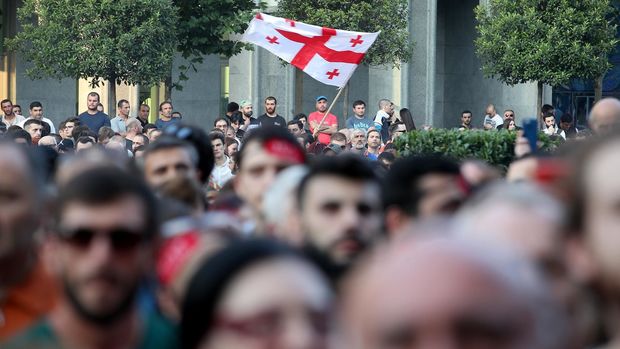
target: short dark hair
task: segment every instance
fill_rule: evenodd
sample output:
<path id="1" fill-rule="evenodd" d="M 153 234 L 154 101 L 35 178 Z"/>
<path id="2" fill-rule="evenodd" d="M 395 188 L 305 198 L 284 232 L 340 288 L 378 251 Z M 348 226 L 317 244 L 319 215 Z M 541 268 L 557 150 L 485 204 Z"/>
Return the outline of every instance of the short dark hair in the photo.
<path id="1" fill-rule="evenodd" d="M 29 108 L 31 110 L 36 107 L 41 107 L 42 109 L 42 104 L 38 101 L 34 101 L 30 103 Z"/>
<path id="2" fill-rule="evenodd" d="M 192 144 L 184 140 L 174 137 L 164 135 L 148 145 L 145 150 L 143 157 L 145 159 L 150 155 L 164 149 L 181 148 L 187 150 L 194 165 L 198 168 L 199 158 L 198 152 Z"/>
<path id="3" fill-rule="evenodd" d="M 78 143 L 85 144 L 89 143 L 94 144 L 95 144 L 95 142 L 91 137 L 87 136 L 82 136 L 78 138 L 76 142 L 76 147 Z"/>
<path id="4" fill-rule="evenodd" d="M 8 131 L 7 129 L 7 131 L 6 136 L 10 139 L 15 140 L 21 138 L 25 139 L 27 141 L 27 145 L 32 143 L 32 138 L 29 133 L 25 130 L 20 128 L 14 129 L 10 129 L 10 126 Z"/>
<path id="5" fill-rule="evenodd" d="M 149 142 L 149 138 L 144 134 L 138 134 L 135 136 L 139 136 L 143 138 L 144 146 L 148 146 L 150 141 Z"/>
<path id="6" fill-rule="evenodd" d="M 307 116 L 305 114 L 301 113 L 294 115 L 294 120 L 297 121 L 298 121 L 303 118 L 307 120 Z"/>
<path id="7" fill-rule="evenodd" d="M 60 224 L 63 213 L 67 206 L 72 203 L 77 203 L 89 205 L 98 205 L 111 203 L 121 198 L 129 196 L 134 197 L 140 200 L 144 207 L 145 226 L 144 233 L 147 238 L 152 238 L 156 237 L 159 231 L 158 218 L 158 208 L 157 199 L 142 179 L 138 176 L 134 176 L 121 169 L 114 167 L 107 167 L 99 166 L 99 167 L 87 170 L 77 175 L 60 188 L 55 211 L 56 224 Z"/>
<path id="8" fill-rule="evenodd" d="M 41 120 L 35 119 L 29 119 L 24 123 L 24 127 L 22 127 L 26 130 L 30 125 L 34 124 L 42 126 L 44 126 L 43 122 Z"/>
<path id="9" fill-rule="evenodd" d="M 469 110 L 464 110 L 463 112 L 462 110 L 461 116 L 463 116 L 465 114 L 469 114 L 473 116 L 473 113 Z"/>
<path id="10" fill-rule="evenodd" d="M 162 107 L 167 104 L 170 104 L 171 108 L 173 106 L 171 102 L 169 101 L 163 101 L 165 102 L 161 102 L 159 105 L 159 111 L 162 111 Z"/>
<path id="11" fill-rule="evenodd" d="M 75 117 L 71 117 L 65 120 L 65 124 L 68 123 L 74 123 L 74 126 L 78 126 L 81 125 L 81 122 L 79 118 Z"/>
<path id="12" fill-rule="evenodd" d="M 0 105 L 1 105 L 8 102 L 12 104 L 10 105 L 13 105 L 12 101 L 9 99 L 2 99 L 4 100 L 0 101 Z"/>
<path id="13" fill-rule="evenodd" d="M 271 96 L 270 96 L 266 98 L 265 98 L 264 102 L 266 102 L 270 100 L 274 101 L 275 104 L 277 104 L 277 101 L 275 97 Z"/>
<path id="14" fill-rule="evenodd" d="M 143 133 L 147 134 L 149 130 L 153 129 L 157 129 L 157 127 L 156 125 L 151 123 L 148 123 L 144 125 L 143 129 Z"/>
<path id="15" fill-rule="evenodd" d="M 125 100 L 126 99 L 122 99 L 118 101 L 117 106 L 119 108 L 123 106 L 125 104 L 129 104 L 129 101 Z"/>
<path id="16" fill-rule="evenodd" d="M 96 92 L 91 92 L 89 93 L 88 93 L 87 97 L 91 96 L 96 97 L 97 97 L 100 102 L 100 95 Z"/>
<path id="17" fill-rule="evenodd" d="M 568 112 L 566 112 L 561 116 L 560 121 L 560 122 L 567 123 L 572 123 L 574 119 L 573 118 L 572 114 Z"/>
<path id="18" fill-rule="evenodd" d="M 541 112 L 543 116 L 543 118 L 545 118 L 549 116 L 552 116 L 555 109 L 552 105 L 546 104 L 541 107 Z"/>
<path id="19" fill-rule="evenodd" d="M 213 126 L 216 127 L 217 122 L 220 121 L 224 120 L 226 122 L 227 126 L 230 126 L 231 124 L 230 120 L 226 117 L 219 117 L 214 121 Z"/>
<path id="20" fill-rule="evenodd" d="M 342 141 L 347 142 L 347 138 L 346 135 L 340 132 L 336 132 L 330 135 L 330 142 L 335 141 Z"/>
<path id="21" fill-rule="evenodd" d="M 76 140 L 81 137 L 85 136 L 88 137 L 92 137 L 94 138 L 96 142 L 98 139 L 98 135 L 96 134 L 87 127 L 89 126 L 82 125 L 78 125 L 76 126 L 75 126 L 72 132 L 72 137 L 75 141 Z"/>
<path id="22" fill-rule="evenodd" d="M 361 100 L 357 100 L 353 102 L 352 107 L 353 108 L 354 108 L 359 105 L 367 106 L 365 105 L 367 104 L 363 101 Z"/>
<path id="23" fill-rule="evenodd" d="M 217 132 L 210 132 L 209 135 L 209 140 L 212 142 L 217 139 L 221 140 L 222 144 L 225 144 L 225 136 L 219 131 L 215 131 Z"/>
<path id="24" fill-rule="evenodd" d="M 367 139 L 368 138 L 370 134 L 374 132 L 378 134 L 381 139 L 381 133 L 380 131 L 376 129 L 371 129 L 373 130 L 369 130 L 366 134 Z"/>
<path id="25" fill-rule="evenodd" d="M 344 153 L 336 157 L 319 157 L 310 165 L 308 173 L 302 178 L 297 191 L 297 197 L 298 207 L 303 209 L 303 203 L 309 182 L 313 179 L 320 176 L 334 176 L 354 181 L 366 181 L 373 182 L 379 185 L 380 183 L 378 178 L 367 160 L 358 155 L 350 153 Z"/>
<path id="26" fill-rule="evenodd" d="M 287 122 L 287 126 L 296 125 L 298 126 L 301 131 L 303 128 L 303 123 L 301 121 L 297 120 L 291 120 Z"/>
<path id="27" fill-rule="evenodd" d="M 175 123 L 177 124 L 170 125 L 163 130 L 163 135 L 170 136 L 189 143 L 196 151 L 198 155 L 197 170 L 198 168 L 200 180 L 203 184 L 207 182 L 214 166 L 214 156 L 211 144 L 205 131 L 198 126 L 190 125 L 183 123 Z"/>
<path id="28" fill-rule="evenodd" d="M 239 106 L 238 103 L 234 102 L 229 102 L 227 106 L 227 112 L 229 112 L 231 113 L 239 110 Z"/>
<path id="29" fill-rule="evenodd" d="M 243 167 L 243 162 L 248 145 L 253 142 L 256 142 L 262 145 L 266 141 L 275 139 L 283 141 L 290 144 L 293 147 L 299 150 L 303 157 L 304 164 L 306 161 L 305 150 L 300 145 L 296 138 L 290 134 L 287 130 L 281 127 L 267 126 L 253 129 L 243 143 L 244 145 L 238 153 L 237 162 L 239 168 Z"/>
<path id="30" fill-rule="evenodd" d="M 393 206 L 398 208 L 407 214 L 414 217 L 418 215 L 418 207 L 420 200 L 424 197 L 424 193 L 418 189 L 418 182 L 425 176 L 431 174 L 439 174 L 460 175 L 460 170 L 459 165 L 453 161 L 438 155 L 423 155 L 421 156 L 411 156 L 399 159 L 393 164 L 384 179 L 383 188 L 383 202 L 385 208 Z"/>

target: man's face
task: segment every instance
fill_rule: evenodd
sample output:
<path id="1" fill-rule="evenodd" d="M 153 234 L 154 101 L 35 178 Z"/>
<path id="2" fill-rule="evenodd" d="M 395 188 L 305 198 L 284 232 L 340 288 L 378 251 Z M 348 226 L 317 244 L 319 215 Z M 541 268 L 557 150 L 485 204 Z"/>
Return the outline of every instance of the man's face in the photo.
<path id="1" fill-rule="evenodd" d="M 5 115 L 5 116 L 9 116 L 13 115 L 13 106 L 11 102 L 9 101 L 2 103 L 1 107 Z"/>
<path id="2" fill-rule="evenodd" d="M 41 139 L 43 130 L 43 126 L 42 125 L 34 124 L 30 124 L 27 128 L 27 130 L 30 135 L 32 139 L 32 143 L 34 144 L 38 144 L 39 140 Z"/>
<path id="3" fill-rule="evenodd" d="M 488 106 L 486 109 L 486 115 L 488 115 L 492 117 L 496 115 L 496 112 L 494 107 L 492 106 Z"/>
<path id="4" fill-rule="evenodd" d="M 469 126 L 471 124 L 472 118 L 472 114 L 470 113 L 463 113 L 462 116 L 462 124 L 465 125 Z"/>
<path id="5" fill-rule="evenodd" d="M 329 143 L 337 145 L 342 149 L 345 149 L 347 145 L 347 143 L 346 141 L 338 140 L 333 140 Z"/>
<path id="6" fill-rule="evenodd" d="M 241 108 L 241 110 L 243 115 L 247 118 L 251 117 L 253 114 L 253 106 L 251 105 L 247 105 Z"/>
<path id="7" fill-rule="evenodd" d="M 99 103 L 99 97 L 95 95 L 88 95 L 87 98 L 87 106 L 88 110 L 93 111 L 97 111 L 97 107 Z"/>
<path id="8" fill-rule="evenodd" d="M 353 136 L 352 143 L 353 147 L 359 150 L 360 149 L 364 148 L 366 144 L 366 137 L 364 133 L 362 132 L 354 132 L 352 138 Z"/>
<path id="9" fill-rule="evenodd" d="M 30 180 L 31 174 L 25 158 L 19 151 L 12 146 L 0 146 L 0 183 L 0 266 L 14 253 L 24 252 L 31 246 L 32 237 L 40 222 L 40 210 L 37 203 L 42 199 L 36 196 L 36 191 Z"/>
<path id="10" fill-rule="evenodd" d="M 32 107 L 34 108 L 30 109 L 30 116 L 35 119 L 41 119 L 43 114 L 43 108 L 41 107 Z"/>
<path id="11" fill-rule="evenodd" d="M 381 138 L 379 133 L 377 132 L 370 132 L 368 135 L 368 146 L 371 148 L 378 148 L 381 144 Z"/>
<path id="12" fill-rule="evenodd" d="M 560 128 L 565 131 L 569 130 L 572 126 L 572 122 L 567 122 L 561 121 L 560 124 Z"/>
<path id="13" fill-rule="evenodd" d="M 144 136 L 140 134 L 135 136 L 132 139 L 132 150 L 136 150 L 134 149 L 140 146 L 144 146 L 145 145 Z"/>
<path id="14" fill-rule="evenodd" d="M 128 312 L 131 308 L 140 283 L 153 262 L 152 257 L 154 250 L 152 243 L 145 239 L 145 208 L 140 200 L 132 196 L 125 196 L 108 203 L 91 205 L 80 202 L 69 203 L 61 213 L 58 232 L 51 240 L 50 258 L 53 259 L 53 270 L 62 283 L 68 301 L 82 317 L 93 322 L 102 322 L 111 321 Z"/>
<path id="15" fill-rule="evenodd" d="M 298 125 L 296 124 L 292 124 L 287 126 L 290 133 L 297 137 L 298 136 L 301 134 L 301 131 Z"/>
<path id="16" fill-rule="evenodd" d="M 236 133 L 235 129 L 231 126 L 230 126 L 226 128 L 226 132 L 225 136 L 229 138 L 235 138 L 236 134 Z"/>
<path id="17" fill-rule="evenodd" d="M 620 171 L 620 161 L 617 156 L 620 146 L 620 142 L 616 141 L 601 149 L 584 165 L 586 169 L 584 177 L 584 244 L 590 255 L 597 273 L 597 277 L 601 283 L 612 290 L 617 295 L 620 291 L 620 216 L 618 209 L 620 202 L 620 182 L 611 175 Z"/>
<path id="18" fill-rule="evenodd" d="M 215 128 L 218 129 L 224 133 L 226 130 L 228 126 L 228 125 L 225 120 L 220 120 L 215 123 Z"/>
<path id="19" fill-rule="evenodd" d="M 197 178 L 197 172 L 189 151 L 181 147 L 174 147 L 160 150 L 149 154 L 144 160 L 144 173 L 146 181 L 153 187 L 157 187 L 170 180 L 184 176 L 192 178 Z"/>
<path id="20" fill-rule="evenodd" d="M 130 104 L 128 103 L 123 103 L 121 107 L 119 109 L 119 114 L 125 117 L 129 117 L 130 109 Z"/>
<path id="21" fill-rule="evenodd" d="M 554 126 L 555 122 L 555 118 L 553 116 L 549 116 L 544 119 L 545 125 L 548 128 Z"/>
<path id="22" fill-rule="evenodd" d="M 356 105 L 353 109 L 355 115 L 359 117 L 363 117 L 365 114 L 365 109 L 366 109 L 365 105 L 361 104 L 362 105 Z"/>
<path id="23" fill-rule="evenodd" d="M 302 118 L 300 118 L 299 121 L 303 123 L 302 124 L 304 125 L 304 128 L 307 123 L 307 119 L 304 117 Z"/>
<path id="24" fill-rule="evenodd" d="M 532 320 L 532 311 L 523 295 L 512 290 L 510 285 L 494 272 L 464 257 L 452 255 L 447 251 L 431 251 L 408 246 L 398 251 L 394 248 L 390 251 L 400 259 L 383 255 L 377 257 L 377 262 L 364 277 L 351 284 L 344 300 L 344 323 L 351 342 L 349 347 L 361 349 L 459 348 L 466 349 L 508 349 L 541 348 L 537 343 L 538 336 Z M 402 256 L 406 249 L 408 256 Z"/>
<path id="25" fill-rule="evenodd" d="M 139 117 L 143 119 L 148 119 L 149 113 L 150 113 L 150 109 L 148 106 L 144 106 L 144 105 L 140 107 L 139 112 Z"/>
<path id="26" fill-rule="evenodd" d="M 265 192 L 273 182 L 277 174 L 284 169 L 290 166 L 298 163 L 269 152 L 258 142 L 251 142 L 243 146 L 245 147 L 243 161 L 240 165 L 239 171 L 234 182 L 235 190 L 242 199 L 256 210 L 260 209 L 263 198 Z"/>
<path id="27" fill-rule="evenodd" d="M 306 187 L 301 210 L 302 225 L 309 243 L 328 254 L 333 261 L 339 264 L 348 264 L 357 256 L 365 250 L 380 231 L 382 218 L 379 185 L 372 182 L 352 180 L 331 175 L 313 177 Z"/>
<path id="28" fill-rule="evenodd" d="M 13 109 L 13 113 L 17 115 L 22 115 L 22 112 L 21 107 L 17 106 L 14 106 Z"/>
<path id="29" fill-rule="evenodd" d="M 276 102 L 273 100 L 266 100 L 265 103 L 265 110 L 267 114 L 271 115 L 275 114 L 276 106 Z"/>
<path id="30" fill-rule="evenodd" d="M 458 183 L 459 180 L 457 175 L 443 174 L 428 174 L 420 179 L 417 186 L 418 191 L 422 193 L 422 198 L 419 202 L 418 207 L 418 214 L 420 218 L 430 217 L 440 214 L 445 214 L 454 213 L 465 199 L 465 195 Z"/>
<path id="31" fill-rule="evenodd" d="M 166 117 L 170 118 L 172 115 L 173 108 L 172 104 L 168 103 L 166 103 L 161 106 L 161 114 Z"/>
<path id="32" fill-rule="evenodd" d="M 316 110 L 322 113 L 325 113 L 327 109 L 327 101 L 324 99 L 322 99 L 316 102 Z"/>
<path id="33" fill-rule="evenodd" d="M 509 110 L 505 111 L 503 116 L 505 121 L 509 119 L 514 119 L 515 115 L 513 111 L 512 111 Z"/>
<path id="34" fill-rule="evenodd" d="M 221 159 L 224 155 L 224 145 L 221 139 L 215 139 L 211 141 L 212 149 L 213 147 L 214 158 L 217 159 Z"/>

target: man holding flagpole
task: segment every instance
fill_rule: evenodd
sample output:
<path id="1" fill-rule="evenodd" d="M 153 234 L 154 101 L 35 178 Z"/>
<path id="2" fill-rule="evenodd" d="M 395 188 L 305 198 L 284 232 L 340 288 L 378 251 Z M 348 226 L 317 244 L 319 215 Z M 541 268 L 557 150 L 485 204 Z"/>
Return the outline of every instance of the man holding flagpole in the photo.
<path id="1" fill-rule="evenodd" d="M 326 145 L 330 143 L 330 135 L 338 131 L 338 118 L 333 114 L 329 113 L 325 118 L 322 125 L 320 126 L 328 107 L 327 98 L 324 96 L 320 96 L 316 98 L 316 111 L 309 114 L 308 119 L 310 130 L 316 138 L 318 134 L 318 141 L 321 143 Z"/>
<path id="2" fill-rule="evenodd" d="M 316 102 L 317 112 L 310 114 L 315 116 L 314 120 L 310 115 L 309 122 L 314 135 L 319 134 L 319 141 L 324 144 L 329 144 L 329 135 L 337 131 L 337 118 L 329 113 L 341 93 L 343 88 L 348 82 L 357 67 L 362 61 L 366 53 L 377 38 L 380 32 L 372 33 L 356 32 L 322 27 L 259 13 L 252 20 L 243 36 L 242 41 L 255 44 L 264 48 L 296 67 L 302 70 L 315 79 L 325 84 L 336 86 L 340 89 L 331 104 L 327 109 L 327 98 L 323 96 L 317 97 Z M 314 127 L 311 120 L 315 121 Z"/>

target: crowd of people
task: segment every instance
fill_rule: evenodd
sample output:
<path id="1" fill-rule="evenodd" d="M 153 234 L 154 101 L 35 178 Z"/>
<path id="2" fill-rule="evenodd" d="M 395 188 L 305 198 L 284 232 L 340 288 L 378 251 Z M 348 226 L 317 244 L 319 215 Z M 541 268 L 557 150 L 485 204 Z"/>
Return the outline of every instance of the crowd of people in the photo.
<path id="1" fill-rule="evenodd" d="M 289 120 L 277 114 L 277 98 L 265 98 L 264 114 L 255 119 L 251 102 L 229 103 L 226 115 L 216 119 L 211 130 L 187 124 L 169 101 L 161 103 L 156 123 L 149 123 L 150 106 L 140 104 L 137 117 L 131 118 L 129 101 L 119 100 L 114 119 L 102 112 L 97 93 L 87 95 L 88 110 L 57 125 L 44 117 L 41 102 L 31 102 L 27 119 L 10 100 L 1 101 L 3 129 L 0 146 L 0 348 L 92 349 L 160 348 L 215 349 L 347 349 L 464 348 L 576 349 L 620 346 L 620 233 L 620 183 L 613 174 L 620 169 L 620 132 L 620 101 L 610 97 L 597 102 L 589 116 L 589 130 L 576 130 L 571 116 L 561 115 L 556 126 L 555 108 L 546 104 L 539 114 L 543 132 L 567 139 L 553 154 L 541 154 L 517 137 L 516 156 L 506 173 L 475 158 L 460 163 L 437 154 L 399 155 L 393 142 L 406 132 L 426 132 L 427 125 L 417 131 L 410 110 L 395 111 L 392 101 L 380 99 L 375 117 L 370 117 L 365 101 L 356 101 L 344 126 L 328 110 L 329 100 L 318 96 L 314 113 L 297 115 Z M 516 128 L 514 111 L 506 110 L 502 118 L 490 104 L 479 132 Z M 464 111 L 460 120 L 462 133 L 474 129 L 472 112 Z"/>

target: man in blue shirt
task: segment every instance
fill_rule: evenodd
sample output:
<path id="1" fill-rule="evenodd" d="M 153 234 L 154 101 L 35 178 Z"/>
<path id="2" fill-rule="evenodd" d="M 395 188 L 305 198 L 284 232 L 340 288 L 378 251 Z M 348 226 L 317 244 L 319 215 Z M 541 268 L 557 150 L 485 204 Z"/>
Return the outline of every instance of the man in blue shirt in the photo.
<path id="1" fill-rule="evenodd" d="M 346 128 L 351 129 L 361 129 L 365 131 L 363 132 L 368 132 L 369 129 L 374 128 L 374 122 L 372 119 L 365 115 L 366 106 L 365 102 L 361 100 L 358 100 L 353 103 L 353 109 L 354 115 L 349 117 L 346 121 Z"/>
<path id="2" fill-rule="evenodd" d="M 90 92 L 87 97 L 87 111 L 84 112 L 78 115 L 78 119 L 79 119 L 82 125 L 86 125 L 92 131 L 97 134 L 98 134 L 100 128 L 104 126 L 111 127 L 110 119 L 107 114 L 104 113 L 97 110 L 97 106 L 100 102 L 100 97 L 98 93 L 94 92 Z"/>
<path id="3" fill-rule="evenodd" d="M 160 114 L 158 119 L 155 123 L 158 129 L 163 129 L 168 126 L 175 123 L 179 122 L 181 118 L 173 118 L 172 116 L 173 110 L 173 106 L 171 102 L 165 101 L 160 104 L 159 109 Z"/>

